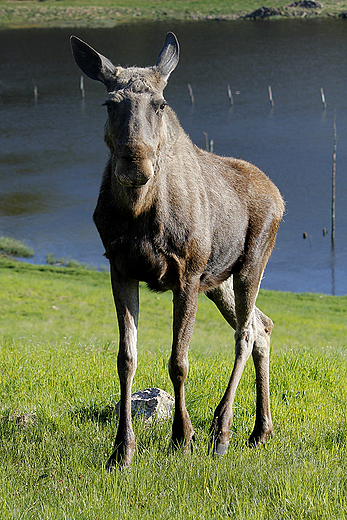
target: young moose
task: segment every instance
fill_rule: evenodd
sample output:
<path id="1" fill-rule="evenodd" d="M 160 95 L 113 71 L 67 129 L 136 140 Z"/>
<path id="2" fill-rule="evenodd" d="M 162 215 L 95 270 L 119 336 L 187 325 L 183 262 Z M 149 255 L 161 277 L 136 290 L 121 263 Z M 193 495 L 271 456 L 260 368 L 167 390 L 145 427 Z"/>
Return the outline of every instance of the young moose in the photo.
<path id="1" fill-rule="evenodd" d="M 264 443 L 272 431 L 269 397 L 269 356 L 272 321 L 255 306 L 262 274 L 272 250 L 284 208 L 283 200 L 277 188 L 259 169 L 245 161 L 217 156 L 196 147 L 181 127 L 175 114 L 162 95 L 170 75 L 179 62 L 179 44 L 174 33 L 168 33 L 156 64 L 146 68 L 114 66 L 111 62 L 78 38 L 70 37 L 75 62 L 87 76 L 105 84 L 108 94 L 106 102 L 108 117 L 105 129 L 105 139 L 110 151 L 94 216 L 94 220 L 109 259 L 113 292 L 119 327 L 118 371 L 121 391 L 120 415 L 114 450 L 108 462 L 109 467 L 117 463 L 130 465 L 135 451 L 135 443 L 131 415 L 131 388 L 137 362 L 136 344 L 139 307 L 139 281 L 145 281 L 152 291 L 173 291 L 173 338 L 169 369 L 175 396 L 175 412 L 172 430 L 172 445 L 187 447 L 195 435 L 185 404 L 184 384 L 188 371 L 188 349 L 194 326 L 199 292 L 203 291 L 216 305 L 235 332 L 235 361 L 228 386 L 215 412 L 210 432 L 212 452 L 223 456 L 228 446 L 234 396 L 246 362 L 251 354 L 255 365 L 257 396 L 255 427 L 249 439 L 250 445 Z"/>

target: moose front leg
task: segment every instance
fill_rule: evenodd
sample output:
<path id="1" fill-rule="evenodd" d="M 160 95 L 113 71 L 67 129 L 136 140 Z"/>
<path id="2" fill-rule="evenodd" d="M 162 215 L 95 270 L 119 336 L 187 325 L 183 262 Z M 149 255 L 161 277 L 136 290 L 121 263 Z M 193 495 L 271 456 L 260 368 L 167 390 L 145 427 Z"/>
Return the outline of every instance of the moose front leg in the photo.
<path id="1" fill-rule="evenodd" d="M 137 281 L 131 280 L 125 280 L 121 278 L 116 268 L 111 263 L 111 280 L 119 327 L 119 350 L 117 360 L 117 366 L 120 383 L 121 399 L 120 406 L 119 423 L 113 451 L 106 465 L 110 468 L 116 463 L 127 466 L 131 465 L 135 450 L 135 438 L 132 426 L 131 407 L 131 390 L 133 378 L 135 374 L 137 363 L 137 352 L 136 348 L 139 306 L 139 285 Z"/>
<path id="2" fill-rule="evenodd" d="M 188 350 L 193 331 L 197 309 L 198 295 L 199 279 L 187 283 L 183 290 L 174 291 L 173 304 L 173 338 L 172 351 L 169 363 L 169 373 L 173 384 L 175 396 L 175 412 L 172 430 L 172 443 L 174 447 L 182 447 L 186 449 L 194 435 L 194 432 L 188 412 L 186 408 L 185 399 L 184 385 L 188 372 Z"/>

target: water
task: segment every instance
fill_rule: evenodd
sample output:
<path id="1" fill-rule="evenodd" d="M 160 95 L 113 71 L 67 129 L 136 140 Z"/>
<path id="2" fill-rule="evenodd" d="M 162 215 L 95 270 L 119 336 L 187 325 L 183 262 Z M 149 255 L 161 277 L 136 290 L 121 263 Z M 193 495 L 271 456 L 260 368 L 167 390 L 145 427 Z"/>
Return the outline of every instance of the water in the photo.
<path id="1" fill-rule="evenodd" d="M 213 140 L 215 153 L 244 158 L 259 166 L 278 186 L 286 201 L 286 213 L 262 284 L 263 288 L 299 292 L 308 291 L 347 295 L 347 203 L 346 149 L 347 133 L 347 32 L 344 20 L 286 20 L 282 21 L 169 23 L 122 26 L 111 29 L 87 29 L 7 30 L 0 33 L 0 233 L 23 239 L 35 249 L 35 262 L 43 263 L 47 253 L 96 265 L 106 265 L 101 243 L 92 221 L 92 215 L 108 150 L 103 142 L 103 128 L 107 110 L 101 106 L 105 96 L 104 86 L 85 77 L 86 98 L 81 99 L 80 74 L 71 56 L 68 36 L 73 32 L 118 64 L 146 66 L 155 63 L 168 29 L 177 33 L 181 46 L 181 59 L 165 91 L 166 99 L 178 114 L 182 125 L 197 145 L 205 147 L 204 131 Z M 333 140 L 333 122 L 335 110 L 337 127 L 336 228 L 335 249 L 331 248 L 331 183 Z M 230 106 L 226 90 L 230 83 L 235 105 Z M 275 105 L 271 108 L 268 95 L 268 85 L 272 87 Z M 190 103 L 188 83 L 192 86 L 195 99 L 194 107 Z M 326 93 L 327 109 L 323 109 L 320 88 Z M 36 85 L 38 94 L 36 100 L 33 92 Z M 329 233 L 323 237 L 323 228 Z"/>

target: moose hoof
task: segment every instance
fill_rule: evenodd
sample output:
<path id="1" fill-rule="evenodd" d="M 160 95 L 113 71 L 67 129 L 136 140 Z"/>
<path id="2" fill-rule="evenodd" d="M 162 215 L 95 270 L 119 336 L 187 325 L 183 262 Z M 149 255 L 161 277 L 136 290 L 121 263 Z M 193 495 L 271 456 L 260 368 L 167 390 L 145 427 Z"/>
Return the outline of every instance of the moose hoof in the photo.
<path id="1" fill-rule="evenodd" d="M 188 451 L 193 452 L 193 444 L 195 441 L 195 435 L 193 431 L 190 436 L 183 439 L 172 438 L 171 441 L 171 449 L 175 451 L 181 450 L 185 453 L 190 452 Z"/>
<path id="2" fill-rule="evenodd" d="M 123 468 L 130 467 L 132 461 L 132 457 L 125 457 L 121 456 L 117 453 L 113 452 L 109 458 L 106 464 L 106 469 L 109 471 L 114 471 L 117 467 L 119 468 Z"/>
<path id="3" fill-rule="evenodd" d="M 272 428 L 269 428 L 269 429 L 261 431 L 262 432 L 254 431 L 249 438 L 248 443 L 249 447 L 254 447 L 258 446 L 265 445 L 268 439 L 274 437 L 274 434 Z"/>
<path id="4" fill-rule="evenodd" d="M 117 467 L 128 467 L 131 465 L 134 455 L 135 447 L 125 447 L 123 443 L 113 451 L 106 464 L 106 468 L 110 471 L 114 470 Z"/>
<path id="5" fill-rule="evenodd" d="M 229 442 L 221 443 L 219 443 L 217 442 L 214 447 L 213 450 L 213 456 L 218 459 L 219 458 L 225 455 L 226 452 L 229 446 Z"/>

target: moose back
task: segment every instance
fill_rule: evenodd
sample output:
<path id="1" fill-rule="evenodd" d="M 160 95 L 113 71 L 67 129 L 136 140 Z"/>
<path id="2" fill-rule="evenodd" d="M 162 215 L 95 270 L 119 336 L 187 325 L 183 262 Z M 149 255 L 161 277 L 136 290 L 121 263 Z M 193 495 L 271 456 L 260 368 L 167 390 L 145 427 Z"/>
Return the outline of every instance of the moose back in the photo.
<path id="1" fill-rule="evenodd" d="M 283 200 L 277 188 L 259 169 L 245 161 L 214 155 L 195 146 L 180 125 L 176 116 L 165 100 L 163 92 L 169 77 L 179 62 L 179 43 L 174 33 L 168 33 L 164 45 L 154 66 L 144 68 L 115 66 L 112 62 L 77 37 L 70 37 L 75 62 L 87 76 L 104 84 L 107 90 L 105 140 L 110 150 L 94 215 L 94 220 L 110 263 L 111 280 L 119 327 L 119 349 L 117 362 L 121 393 L 120 417 L 114 448 L 108 462 L 110 468 L 116 463 L 130 466 L 135 450 L 131 413 L 131 388 L 137 362 L 136 344 L 139 307 L 139 281 L 144 281 L 154 291 L 172 290 L 173 296 L 173 337 L 169 368 L 175 396 L 175 411 L 172 429 L 172 446 L 187 448 L 195 435 L 185 404 L 184 385 L 188 371 L 188 349 L 194 326 L 199 292 L 203 291 L 217 306 L 224 317 L 235 331 L 235 360 L 229 383 L 215 412 L 210 432 L 212 452 L 217 456 L 223 455 L 228 446 L 234 396 L 246 362 L 252 353 L 256 373 L 257 395 L 255 426 L 249 440 L 250 444 L 264 443 L 273 430 L 269 403 L 269 356 L 272 321 L 255 306 L 262 274 L 272 250 L 284 208 Z"/>

